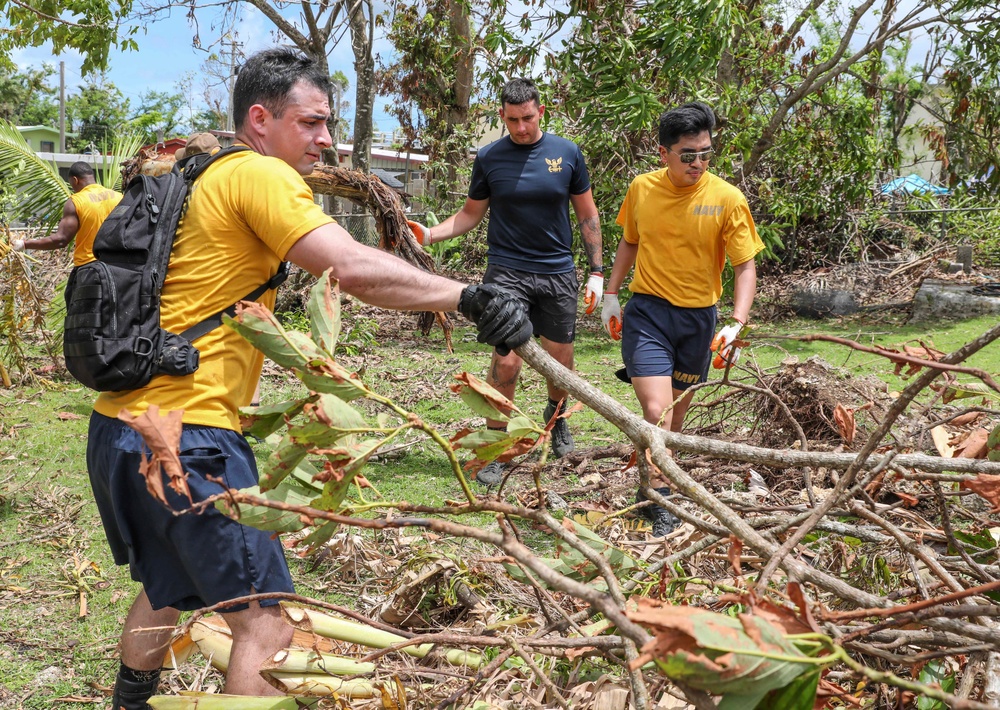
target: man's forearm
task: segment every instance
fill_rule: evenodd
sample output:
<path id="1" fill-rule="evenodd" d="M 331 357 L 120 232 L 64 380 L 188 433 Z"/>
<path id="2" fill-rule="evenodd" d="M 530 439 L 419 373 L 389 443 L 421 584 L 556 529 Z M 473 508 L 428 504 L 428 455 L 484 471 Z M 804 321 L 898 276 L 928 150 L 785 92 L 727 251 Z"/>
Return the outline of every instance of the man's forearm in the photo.
<path id="1" fill-rule="evenodd" d="M 57 232 L 47 237 L 36 239 L 24 240 L 24 248 L 31 250 L 56 250 L 66 247 L 69 243 L 71 238 L 66 237 L 59 232 Z"/>
<path id="2" fill-rule="evenodd" d="M 754 259 L 750 259 L 749 261 L 734 267 L 734 304 L 733 317 L 745 324 L 748 320 L 751 307 L 754 299 L 756 287 L 756 272 Z"/>
<path id="3" fill-rule="evenodd" d="M 603 273 L 603 245 L 599 217 L 595 215 L 580 221 L 581 238 L 584 246 L 590 270 Z"/>
<path id="4" fill-rule="evenodd" d="M 309 233 L 296 242 L 286 255 L 287 259 L 317 276 L 332 267 L 334 278 L 338 279 L 342 290 L 372 305 L 393 309 L 419 311 L 448 311 L 456 309 L 460 295 L 465 285 L 421 270 L 391 254 L 357 243 L 340 226 L 331 223 Z"/>
<path id="5" fill-rule="evenodd" d="M 633 245 L 622 239 L 617 249 L 615 258 L 610 277 L 607 282 L 606 291 L 610 293 L 617 293 L 635 262 L 639 245 Z"/>

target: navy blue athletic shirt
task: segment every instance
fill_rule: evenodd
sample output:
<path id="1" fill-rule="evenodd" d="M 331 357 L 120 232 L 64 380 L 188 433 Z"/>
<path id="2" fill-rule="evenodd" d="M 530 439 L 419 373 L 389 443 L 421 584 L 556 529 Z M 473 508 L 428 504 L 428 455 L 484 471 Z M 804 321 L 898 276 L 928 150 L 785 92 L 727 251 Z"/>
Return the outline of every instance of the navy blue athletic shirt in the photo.
<path id="1" fill-rule="evenodd" d="M 584 158 L 578 146 L 572 141 L 544 132 L 540 140 L 530 145 L 518 145 L 507 136 L 479 150 L 474 163 L 468 197 L 475 200 L 490 199 L 490 217 L 488 225 L 488 263 L 524 272 L 549 274 L 567 273 L 575 268 L 572 253 L 572 229 L 569 219 L 569 197 L 587 192 L 591 186 Z"/>

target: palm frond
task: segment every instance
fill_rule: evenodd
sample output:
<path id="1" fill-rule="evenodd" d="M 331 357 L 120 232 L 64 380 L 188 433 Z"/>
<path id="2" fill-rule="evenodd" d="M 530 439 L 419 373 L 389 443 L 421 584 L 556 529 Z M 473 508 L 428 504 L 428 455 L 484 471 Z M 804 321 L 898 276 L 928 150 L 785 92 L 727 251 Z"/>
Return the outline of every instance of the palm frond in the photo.
<path id="1" fill-rule="evenodd" d="M 101 183 L 105 188 L 121 191 L 121 167 L 123 162 L 137 154 L 143 143 L 143 136 L 139 133 L 115 134 L 109 150 L 105 149 L 100 167 L 101 171 Z"/>
<path id="2" fill-rule="evenodd" d="M 39 224 L 49 231 L 53 230 L 61 217 L 64 204 L 71 194 L 68 184 L 60 177 L 56 166 L 39 158 L 14 125 L 0 118 L 0 171 L 6 183 L 17 191 L 18 201 L 15 211 L 17 218 L 26 222 Z"/>

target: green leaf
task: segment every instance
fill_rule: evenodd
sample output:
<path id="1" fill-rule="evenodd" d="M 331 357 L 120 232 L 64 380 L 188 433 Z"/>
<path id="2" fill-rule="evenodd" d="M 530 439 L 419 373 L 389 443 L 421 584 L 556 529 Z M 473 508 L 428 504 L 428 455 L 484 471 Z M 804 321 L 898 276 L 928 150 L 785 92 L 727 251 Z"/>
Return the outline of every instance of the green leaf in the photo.
<path id="1" fill-rule="evenodd" d="M 955 538 L 960 541 L 973 546 L 981 550 L 991 550 L 997 547 L 996 541 L 988 529 L 980 531 L 978 534 L 972 534 L 957 530 L 954 531 Z M 958 551 L 952 551 L 953 553 Z"/>
<path id="2" fill-rule="evenodd" d="M 820 670 L 801 675 L 792 682 L 782 688 L 771 691 L 755 706 L 756 710 L 770 710 L 774 708 L 781 708 L 785 710 L 812 710 L 815 705 L 818 685 L 820 678 Z"/>
<path id="3" fill-rule="evenodd" d="M 643 649 L 650 652 L 660 671 L 669 678 L 715 694 L 758 697 L 786 686 L 801 675 L 815 671 L 819 667 L 785 637 L 781 631 L 762 617 L 739 613 L 735 617 L 698 608 L 674 606 L 646 599 L 638 599 L 639 609 L 628 613 L 629 618 L 646 627 L 655 635 L 655 642 L 651 642 Z"/>
<path id="4" fill-rule="evenodd" d="M 512 402 L 501 393 L 483 381 L 469 373 L 461 373 L 455 377 L 459 382 L 451 386 L 452 391 L 458 394 L 467 405 L 477 413 L 489 419 L 507 422 L 512 411 L 518 411 Z"/>
<path id="5" fill-rule="evenodd" d="M 305 547 L 307 551 L 312 552 L 325 545 L 333 536 L 339 528 L 339 523 L 331 521 L 326 521 L 322 525 L 315 527 L 309 535 L 302 540 L 300 544 Z"/>
<path id="6" fill-rule="evenodd" d="M 305 369 L 310 363 L 328 361 L 328 357 L 306 334 L 295 331 L 286 331 L 271 312 L 258 304 L 252 303 L 242 307 L 236 319 L 223 315 L 224 322 L 236 331 L 276 363 L 288 369 L 299 368 Z"/>
<path id="7" fill-rule="evenodd" d="M 991 431 L 987 441 L 988 452 L 987 457 L 989 461 L 1000 461 L 1000 424 Z"/>
<path id="8" fill-rule="evenodd" d="M 288 427 L 288 434 L 296 443 L 308 448 L 327 447 L 368 428 L 362 416 L 348 404 L 333 394 L 320 394 L 316 401 L 305 404 L 302 412 L 305 422 Z"/>
<path id="9" fill-rule="evenodd" d="M 367 461 L 379 448 L 385 440 L 379 439 L 368 439 L 358 443 L 353 443 L 324 452 L 327 461 L 321 474 L 329 479 L 324 484 L 322 496 L 313 501 L 312 505 L 318 509 L 336 512 L 340 510 L 354 480 Z"/>
<path id="10" fill-rule="evenodd" d="M 268 458 L 259 474 L 259 484 L 263 490 L 267 490 L 275 488 L 292 472 L 296 469 L 307 455 L 307 448 L 286 435 Z"/>
<path id="11" fill-rule="evenodd" d="M 293 532 L 306 527 L 298 513 L 256 505 L 240 504 L 237 510 L 231 510 L 229 504 L 224 500 L 220 500 L 215 503 L 217 509 L 241 523 L 258 529 L 279 532 Z M 310 492 L 289 481 L 285 481 L 274 489 L 265 491 L 256 486 L 240 489 L 242 493 L 263 498 L 267 500 L 285 503 L 298 506 L 309 506 L 311 498 Z"/>
<path id="12" fill-rule="evenodd" d="M 263 439 L 276 431 L 283 426 L 286 418 L 290 419 L 296 416 L 309 399 L 299 399 L 247 409 L 245 414 L 241 414 L 241 422 L 243 431 L 253 436 Z"/>
<path id="13" fill-rule="evenodd" d="M 918 677 L 919 682 L 929 685 L 937 685 L 947 693 L 953 693 L 956 682 L 955 674 L 950 672 L 946 663 L 940 660 L 932 660 L 923 667 Z M 917 699 L 916 706 L 918 710 L 946 710 L 948 706 L 942 701 L 922 695 Z"/>
<path id="14" fill-rule="evenodd" d="M 995 394 L 986 384 L 975 382 L 961 384 L 953 384 L 945 386 L 942 390 L 942 402 L 946 404 L 954 400 L 979 397 L 989 397 Z"/>
<path id="15" fill-rule="evenodd" d="M 332 276 L 332 269 L 327 269 L 312 287 L 307 305 L 307 311 L 310 318 L 312 338 L 330 355 L 334 355 L 341 328 L 341 321 L 339 291 L 338 283 Z"/>
<path id="16" fill-rule="evenodd" d="M 349 372 L 332 359 L 319 363 L 315 363 L 303 369 L 295 368 L 294 373 L 311 391 L 333 395 L 344 401 L 350 401 L 357 398 L 367 396 L 372 393 L 355 374 Z"/>

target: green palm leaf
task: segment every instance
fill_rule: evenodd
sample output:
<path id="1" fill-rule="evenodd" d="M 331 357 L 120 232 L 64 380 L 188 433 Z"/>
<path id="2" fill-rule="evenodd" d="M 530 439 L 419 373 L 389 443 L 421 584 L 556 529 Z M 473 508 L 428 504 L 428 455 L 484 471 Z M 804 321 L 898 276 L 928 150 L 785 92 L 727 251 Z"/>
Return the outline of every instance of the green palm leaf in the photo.
<path id="1" fill-rule="evenodd" d="M 19 198 L 15 213 L 17 219 L 27 222 L 41 225 L 47 234 L 53 230 L 61 217 L 64 204 L 71 194 L 68 184 L 60 177 L 56 166 L 40 159 L 27 143 L 15 126 L 7 121 L 0 119 L 0 171 L 8 185 L 18 192 Z"/>
<path id="2" fill-rule="evenodd" d="M 123 161 L 129 157 L 136 155 L 143 144 L 143 136 L 139 133 L 130 133 L 126 134 L 115 135 L 109 151 L 105 145 L 101 158 L 101 163 L 98 167 L 101 178 L 100 182 L 105 188 L 122 191 L 121 180 L 121 166 Z"/>

